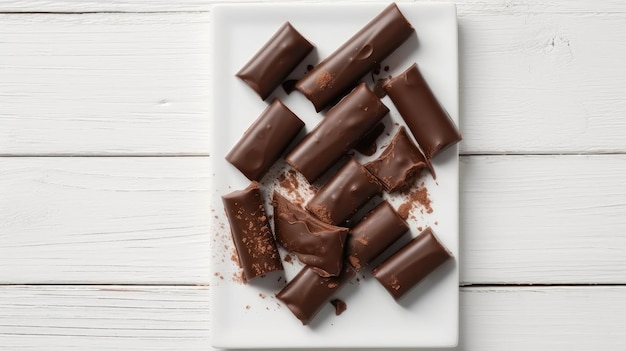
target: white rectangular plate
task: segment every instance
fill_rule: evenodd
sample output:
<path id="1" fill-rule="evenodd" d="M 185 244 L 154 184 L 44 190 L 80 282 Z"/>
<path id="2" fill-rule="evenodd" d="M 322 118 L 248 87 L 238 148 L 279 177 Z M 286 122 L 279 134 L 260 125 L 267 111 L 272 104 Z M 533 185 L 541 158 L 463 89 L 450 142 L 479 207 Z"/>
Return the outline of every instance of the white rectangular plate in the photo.
<path id="1" fill-rule="evenodd" d="M 299 269 L 299 263 L 285 263 L 284 279 L 274 274 L 246 284 L 236 279 L 238 268 L 232 259 L 233 247 L 220 196 L 248 185 L 249 181 L 236 169 L 224 160 L 225 155 L 267 105 L 246 85 L 235 77 L 236 73 L 274 33 L 287 20 L 318 48 L 292 73 L 292 78 L 302 77 L 308 64 L 315 64 L 332 52 L 389 4 L 244 4 L 216 6 L 213 10 L 213 113 L 211 120 L 213 137 L 211 155 L 214 169 L 212 203 L 215 228 L 213 232 L 211 294 L 211 342 L 214 347 L 230 348 L 363 347 L 454 347 L 458 342 L 458 145 L 447 150 L 434 159 L 437 180 L 424 172 L 418 184 L 423 181 L 432 202 L 432 214 L 417 205 L 408 221 L 411 227 L 411 237 L 419 233 L 418 227 L 431 226 L 436 234 L 456 257 L 429 276 L 398 303 L 386 291 L 367 271 L 358 274 L 338 295 L 347 305 L 347 310 L 339 316 L 335 316 L 333 307 L 328 303 L 309 326 L 304 326 L 273 296 Z M 458 125 L 458 69 L 456 8 L 453 4 L 431 3 L 399 3 L 400 8 L 417 32 L 382 64 L 379 77 L 398 74 L 416 62 L 435 94 Z M 309 131 L 322 117 L 314 111 L 312 104 L 296 91 L 288 95 L 280 87 L 273 93 L 306 122 Z M 403 122 L 389 99 L 385 97 L 382 101 L 392 110 L 385 120 L 386 130 L 378 141 L 378 152 L 368 158 L 355 152 L 357 159 L 363 162 L 375 158 Z M 261 182 L 267 198 L 277 186 L 276 176 L 286 168 L 282 159 Z M 398 196 L 389 198 L 396 208 L 406 199 Z M 372 77 L 368 75 L 363 79 L 372 87 Z M 311 193 L 304 189 L 301 193 L 306 200 Z M 266 208 L 271 214 L 271 206 L 267 202 Z"/>

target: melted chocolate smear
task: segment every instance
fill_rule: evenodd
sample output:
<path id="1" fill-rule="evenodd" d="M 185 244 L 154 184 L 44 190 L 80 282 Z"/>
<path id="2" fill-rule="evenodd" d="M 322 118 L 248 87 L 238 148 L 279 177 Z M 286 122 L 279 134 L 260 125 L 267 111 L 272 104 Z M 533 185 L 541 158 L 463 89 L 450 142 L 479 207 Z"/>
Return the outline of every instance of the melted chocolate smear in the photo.
<path id="1" fill-rule="evenodd" d="M 377 80 L 376 81 L 373 90 L 373 92 L 377 97 L 382 98 L 386 96 L 386 92 L 383 87 L 384 85 L 390 78 L 385 79 L 381 78 Z"/>
<path id="2" fill-rule="evenodd" d="M 382 66 L 378 63 L 377 62 L 373 69 L 371 73 L 371 78 L 373 83 L 376 83 L 375 75 L 379 75 L 380 73 L 381 67 Z"/>
<path id="3" fill-rule="evenodd" d="M 366 156 L 371 156 L 376 152 L 377 148 L 376 139 L 382 134 L 385 129 L 384 123 L 379 123 L 370 130 L 360 141 L 355 148 L 358 152 Z"/>
<path id="4" fill-rule="evenodd" d="M 288 95 L 295 90 L 296 84 L 298 80 L 290 79 L 291 80 L 287 80 L 282 83 L 282 86 L 284 90 Z"/>

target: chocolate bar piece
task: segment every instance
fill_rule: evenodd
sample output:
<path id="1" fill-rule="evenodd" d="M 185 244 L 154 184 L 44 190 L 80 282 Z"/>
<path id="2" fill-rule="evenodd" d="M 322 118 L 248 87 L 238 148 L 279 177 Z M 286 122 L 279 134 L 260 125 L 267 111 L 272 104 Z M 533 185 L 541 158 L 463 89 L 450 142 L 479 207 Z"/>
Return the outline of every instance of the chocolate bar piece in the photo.
<path id="1" fill-rule="evenodd" d="M 387 192 L 391 193 L 411 187 L 414 181 L 419 175 L 424 168 L 428 166 L 426 160 L 419 149 L 411 140 L 404 127 L 401 127 L 389 144 L 378 158 L 364 165 L 368 170 L 380 180 Z"/>
<path id="2" fill-rule="evenodd" d="M 347 92 L 365 75 L 371 71 L 405 41 L 410 37 L 414 29 L 395 4 L 391 4 L 380 13 L 344 44 L 307 74 L 296 84 L 296 88 L 306 96 L 313 104 L 318 112 L 338 99 Z"/>
<path id="3" fill-rule="evenodd" d="M 460 141 L 462 137 L 456 126 L 432 92 L 415 63 L 399 75 L 387 81 L 384 88 L 400 114 L 407 124 L 425 156 L 427 160 L 431 160 L 436 154 Z"/>
<path id="4" fill-rule="evenodd" d="M 232 236 L 236 249 L 246 280 L 250 280 L 254 278 L 271 272 L 284 270 L 281 261 L 263 204 L 259 184 L 253 181 L 248 187 L 243 190 L 234 191 L 222 197 L 225 210 L 230 225 Z"/>
<path id="5" fill-rule="evenodd" d="M 347 282 L 356 274 L 348 265 L 344 265 L 341 274 L 336 277 L 320 277 L 310 266 L 306 266 L 275 296 L 286 305 L 297 318 L 301 321 L 303 325 L 307 325 L 317 314 L 322 308 L 340 289 Z"/>
<path id="6" fill-rule="evenodd" d="M 275 99 L 247 129 L 242 137 L 226 156 L 226 160 L 239 169 L 248 179 L 259 181 L 278 159 L 304 126 L 304 122 L 299 118 L 278 99 Z"/>
<path id="7" fill-rule="evenodd" d="M 310 266 L 316 273 L 322 276 L 337 276 L 341 271 L 344 255 L 344 245 L 349 229 L 331 225 L 323 222 L 314 217 L 300 207 L 294 204 L 275 191 L 273 195 L 274 217 L 274 225 L 277 242 L 289 251 L 295 253 L 299 260 L 303 263 Z"/>
<path id="8" fill-rule="evenodd" d="M 269 96 L 274 89 L 278 87 L 281 83 L 312 50 L 315 47 L 306 39 L 287 21 L 279 29 L 269 40 L 236 75 L 245 82 L 264 100 Z"/>
<path id="9" fill-rule="evenodd" d="M 382 187 L 376 178 L 372 175 L 359 163 L 354 158 L 350 158 L 348 162 L 312 197 L 306 205 L 306 209 L 308 210 L 321 220 L 330 224 L 338 225 L 343 223 L 358 211 L 368 200 L 382 192 Z"/>
<path id="10" fill-rule="evenodd" d="M 361 138 L 369 132 L 389 111 L 387 107 L 370 90 L 364 83 L 360 83 L 355 89 L 332 108 L 328 112 L 324 119 L 309 133 L 305 137 L 295 148 L 288 153 L 285 159 L 288 164 L 301 173 L 309 182 L 313 182 L 336 162 L 349 150 L 358 144 Z"/>
<path id="11" fill-rule="evenodd" d="M 407 244 L 379 265 L 372 270 L 372 274 L 396 300 L 400 299 L 404 295 L 424 278 L 449 259 L 453 257 L 451 253 L 435 236 L 430 227 L 428 227 L 421 233 Z"/>
<path id="12" fill-rule="evenodd" d="M 350 234 L 346 243 L 347 248 L 346 253 L 348 261 L 357 272 L 370 263 L 404 234 L 408 231 L 409 227 L 405 221 L 394 209 L 387 201 L 384 201 L 363 217 L 355 227 L 350 230 Z"/>

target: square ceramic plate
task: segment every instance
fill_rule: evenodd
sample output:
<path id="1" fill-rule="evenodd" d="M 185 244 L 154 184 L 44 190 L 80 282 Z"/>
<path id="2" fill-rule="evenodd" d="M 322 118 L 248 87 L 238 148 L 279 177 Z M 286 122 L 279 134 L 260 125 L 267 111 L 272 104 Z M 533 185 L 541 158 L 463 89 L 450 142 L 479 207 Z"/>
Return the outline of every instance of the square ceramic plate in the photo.
<path id="1" fill-rule="evenodd" d="M 347 303 L 347 310 L 337 317 L 328 303 L 309 326 L 304 326 L 273 296 L 301 268 L 298 262 L 284 263 L 286 271 L 282 276 L 275 273 L 244 285 L 238 277 L 238 268 L 233 259 L 234 250 L 220 198 L 224 194 L 245 187 L 250 183 L 238 170 L 224 160 L 224 156 L 239 139 L 245 130 L 267 105 L 246 85 L 235 77 L 236 73 L 274 33 L 286 21 L 290 21 L 295 28 L 317 47 L 291 75 L 294 80 L 304 75 L 308 65 L 314 65 L 337 48 L 386 7 L 388 3 L 368 4 L 244 4 L 216 6 L 213 10 L 213 83 L 212 102 L 214 109 L 211 118 L 213 135 L 211 155 L 214 169 L 212 203 L 215 218 L 212 249 L 211 310 L 211 342 L 214 347 L 228 348 L 369 347 L 454 347 L 458 342 L 458 145 L 447 150 L 435 158 L 436 181 L 425 171 L 417 184 L 427 188 L 432 212 L 417 202 L 408 220 L 411 227 L 410 236 L 418 235 L 420 227 L 430 226 L 457 259 L 450 261 L 431 274 L 398 303 L 367 271 L 359 273 L 337 296 Z M 458 125 L 458 72 L 456 7 L 452 4 L 432 3 L 399 3 L 399 7 L 417 32 L 384 62 L 378 76 L 368 74 L 363 80 L 371 86 L 374 80 L 401 72 L 416 62 L 437 97 Z M 266 101 L 278 97 L 305 122 L 309 131 L 323 116 L 315 113 L 312 104 L 296 91 L 288 95 L 280 87 Z M 354 155 L 362 162 L 375 158 L 403 122 L 389 99 L 385 97 L 382 101 L 392 110 L 385 120 L 385 131 L 378 141 L 378 151 L 372 156 Z M 275 188 L 293 199 L 294 193 L 285 192 L 275 178 L 287 168 L 281 159 L 261 182 L 267 198 Z M 301 176 L 299 195 L 306 200 L 312 194 Z M 407 200 L 405 195 L 388 198 L 396 208 Z M 271 213 L 269 202 L 265 208 Z"/>

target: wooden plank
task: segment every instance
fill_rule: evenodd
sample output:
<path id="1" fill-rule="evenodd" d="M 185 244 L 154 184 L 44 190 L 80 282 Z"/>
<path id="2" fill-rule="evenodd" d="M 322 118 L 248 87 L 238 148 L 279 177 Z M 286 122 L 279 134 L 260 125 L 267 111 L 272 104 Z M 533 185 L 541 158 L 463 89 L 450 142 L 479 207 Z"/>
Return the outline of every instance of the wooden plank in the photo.
<path id="1" fill-rule="evenodd" d="M 212 226 L 211 219 L 222 210 L 209 205 L 211 198 L 221 194 L 219 189 L 211 189 L 210 157 L 168 158 L 92 158 L 19 158 L 0 158 L 0 283 L 205 283 L 213 273 L 209 266 L 212 245 L 229 244 L 228 226 L 223 219 Z M 626 183 L 622 180 L 626 170 L 626 155 L 604 155 L 600 156 L 482 156 L 462 157 L 460 206 L 461 222 L 461 284 L 515 283 L 626 283 L 626 237 L 622 234 L 626 224 Z"/>
<path id="2" fill-rule="evenodd" d="M 165 158 L 28 158 L 0 158 L 0 268 L 0 283 L 188 283 L 208 281 L 211 237 L 210 220 L 214 214 L 209 207 L 210 194 L 209 159 L 204 157 Z"/>
<path id="3" fill-rule="evenodd" d="M 210 30 L 207 13 L 149 14 L 108 14 L 63 15 L 37 14 L 0 15 L 0 65 L 2 72 L 0 86 L 0 154 L 26 155 L 36 154 L 208 154 L 210 96 L 208 88 L 210 84 L 208 43 Z"/>
<path id="4" fill-rule="evenodd" d="M 209 305 L 208 289 L 203 287 L 172 286 L 168 287 L 146 286 L 1 286 L 0 293 L 0 348 L 7 350 L 59 350 L 78 349 L 101 350 L 203 350 L 208 349 Z"/>
<path id="5" fill-rule="evenodd" d="M 0 47 L 3 76 L 0 86 L 0 155 L 94 155 L 209 154 L 210 124 L 210 17 L 208 13 L 97 13 L 76 15 L 58 14 L 0 14 Z M 559 2 L 562 6 L 548 2 L 494 1 L 468 1 L 459 6 L 460 50 L 460 89 L 461 127 L 464 134 L 461 150 L 463 154 L 543 153 L 625 153 L 626 115 L 626 68 L 620 60 L 625 50 L 626 32 L 622 30 L 626 15 L 623 3 L 615 1 L 601 2 Z M 79 2 L 60 2 L 58 6 L 90 6 Z M 141 6 L 146 3 L 120 1 L 115 3 Z M 34 2 L 45 7 L 46 1 Z M 26 5 L 30 2 L 12 2 Z"/>
<path id="6" fill-rule="evenodd" d="M 626 283 L 626 237 L 623 232 L 626 227 L 626 183 L 623 178 L 626 173 L 626 156 L 534 156 L 466 157 L 461 160 L 461 192 L 460 196 L 461 234 L 461 283 Z"/>
<path id="7" fill-rule="evenodd" d="M 4 0 L 0 5 L 0 12 L 101 12 L 105 11 L 126 12 L 153 12 L 176 11 L 209 11 L 212 4 L 235 2 L 226 0 L 182 0 L 178 1 L 152 0 L 148 2 L 141 0 L 118 0 L 105 2 L 90 0 Z M 456 0 L 460 10 L 485 14 L 520 13 L 535 13 L 539 12 L 546 13 L 591 13 L 598 12 L 605 13 L 626 12 L 626 6 L 621 0 L 605 0 L 601 1 L 587 0 L 576 0 L 572 1 L 564 0 L 553 1 L 543 0 L 530 1 L 526 0 Z M 241 3 L 260 2 L 288 2 L 294 0 L 237 0 Z M 329 3 L 329 0 L 317 0 L 309 2 L 316 3 Z M 357 2 L 354 0 L 336 0 L 335 2 Z M 376 1 L 380 0 L 360 0 L 359 2 Z M 412 0 L 397 0 L 396 2 L 407 2 Z"/>
<path id="8" fill-rule="evenodd" d="M 210 287 L 147 286 L 0 286 L 0 345 L 9 350 L 65 350 L 71 348 L 97 350 L 161 350 L 182 349 L 191 351 L 209 349 L 209 299 Z M 500 288 L 462 288 L 460 296 L 460 346 L 452 350 L 465 351 L 480 351 L 501 350 L 504 344 L 511 350 L 579 350 L 602 349 L 616 350 L 626 348 L 626 336 L 623 332 L 623 326 L 626 322 L 626 287 L 558 287 L 518 288 L 504 287 Z M 368 313 L 349 309 L 345 313 Z"/>

